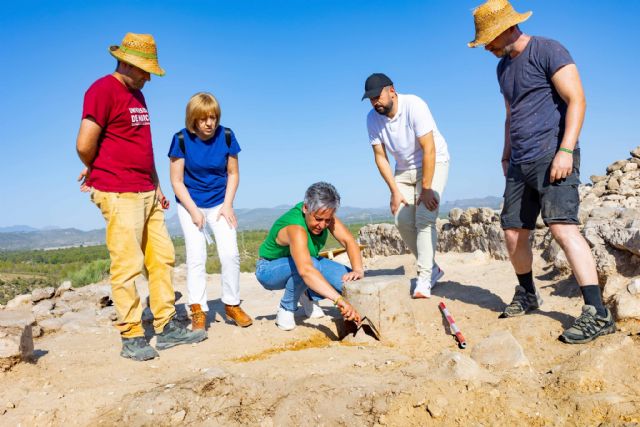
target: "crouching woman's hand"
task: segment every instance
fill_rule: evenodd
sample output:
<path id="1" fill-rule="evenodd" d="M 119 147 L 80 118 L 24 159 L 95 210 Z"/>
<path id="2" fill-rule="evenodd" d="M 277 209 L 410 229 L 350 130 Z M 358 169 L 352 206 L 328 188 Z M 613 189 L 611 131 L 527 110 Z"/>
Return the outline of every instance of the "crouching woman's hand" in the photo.
<path id="1" fill-rule="evenodd" d="M 364 270 L 360 269 L 358 270 L 354 270 L 343 275 L 342 277 L 342 281 L 345 282 L 353 281 L 362 279 L 364 276 Z"/>
<path id="2" fill-rule="evenodd" d="M 361 320 L 361 317 L 357 310 L 347 301 L 340 295 L 333 303 L 337 306 L 345 320 L 353 321 L 359 324 Z"/>

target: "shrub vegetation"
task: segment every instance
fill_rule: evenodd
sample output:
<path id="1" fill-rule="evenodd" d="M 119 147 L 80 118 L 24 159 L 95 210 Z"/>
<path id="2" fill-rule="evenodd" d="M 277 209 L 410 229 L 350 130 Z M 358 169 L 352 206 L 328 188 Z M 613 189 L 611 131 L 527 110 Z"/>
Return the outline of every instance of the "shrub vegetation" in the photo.
<path id="1" fill-rule="evenodd" d="M 17 295 L 31 292 L 35 288 L 51 286 L 56 287 L 66 280 L 70 280 L 75 288 L 108 279 L 110 263 L 108 250 L 104 244 L 99 246 L 79 247 L 50 250 L 39 250 L 0 252 L 0 304 L 4 304 Z M 266 230 L 238 232 L 238 243 L 240 254 L 240 272 L 253 272 L 258 258 L 258 249 L 267 234 Z M 208 254 L 206 269 L 208 273 L 220 273 L 220 264 L 215 243 L 208 247 Z M 176 266 L 186 261 L 184 238 L 173 238 L 176 256 Z M 332 249 L 341 246 L 331 235 L 326 243 L 326 249 Z M 354 237 L 364 224 L 352 224 L 348 226 Z"/>

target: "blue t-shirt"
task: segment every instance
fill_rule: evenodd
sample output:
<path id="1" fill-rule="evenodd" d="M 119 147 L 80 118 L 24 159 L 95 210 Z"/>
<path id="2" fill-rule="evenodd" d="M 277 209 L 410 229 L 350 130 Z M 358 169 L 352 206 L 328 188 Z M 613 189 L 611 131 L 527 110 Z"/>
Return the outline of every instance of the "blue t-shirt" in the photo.
<path id="1" fill-rule="evenodd" d="M 197 206 L 203 208 L 210 208 L 223 203 L 227 184 L 227 160 L 229 155 L 236 156 L 241 150 L 232 130 L 231 133 L 231 145 L 227 147 L 223 126 L 218 126 L 212 138 L 204 142 L 198 137 L 185 129 L 180 131 L 183 135 L 186 154 L 180 146 L 178 138 L 175 134 L 169 150 L 168 157 L 185 158 L 184 173 L 184 183 L 191 197 Z M 177 196 L 176 200 L 180 202 Z"/>
<path id="2" fill-rule="evenodd" d="M 532 36 L 524 51 L 514 58 L 507 56 L 502 58 L 497 67 L 497 73 L 501 91 L 510 106 L 511 114 L 510 131 L 511 153 L 511 162 L 516 164 L 534 161 L 556 151 L 562 140 L 564 129 L 567 106 L 554 88 L 551 79 L 555 72 L 564 66 L 574 62 L 568 51 L 557 41 L 540 37 Z"/>

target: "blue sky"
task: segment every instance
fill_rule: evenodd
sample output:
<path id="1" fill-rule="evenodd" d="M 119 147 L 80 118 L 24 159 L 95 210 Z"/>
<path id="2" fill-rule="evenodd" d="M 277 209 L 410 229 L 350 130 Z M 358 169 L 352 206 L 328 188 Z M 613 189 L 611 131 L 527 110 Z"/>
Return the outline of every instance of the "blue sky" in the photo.
<path id="1" fill-rule="evenodd" d="M 243 150 L 240 156 L 241 181 L 235 208 L 270 207 L 299 201 L 308 185 L 319 180 L 331 181 L 341 193 L 344 205 L 370 207 L 388 206 L 388 190 L 376 170 L 366 134 L 365 117 L 371 105 L 360 101 L 365 78 L 372 72 L 384 72 L 392 78 L 399 93 L 414 93 L 427 101 L 453 156 L 444 200 L 501 195 L 504 185 L 499 163 L 503 141 L 504 106 L 495 77 L 496 58 L 482 50 L 465 47 L 475 34 L 471 12 L 479 1 L 260 1 L 203 2 L 199 1 L 115 1 L 4 2 L 0 22 L 0 34 L 5 45 L 3 65 L 0 71 L 0 119 L 3 160 L 0 170 L 0 226 L 23 224 L 39 227 L 52 225 L 85 229 L 103 227 L 103 219 L 85 194 L 80 194 L 75 180 L 82 167 L 74 150 L 84 94 L 92 82 L 114 70 L 115 60 L 107 53 L 107 46 L 119 43 L 126 32 L 152 33 L 158 43 L 160 64 L 168 71 L 164 78 L 154 77 L 144 90 L 151 117 L 156 162 L 164 192 L 172 196 L 166 155 L 172 135 L 183 126 L 185 104 L 194 92 L 211 91 L 222 105 L 222 124 L 233 129 Z M 518 0 L 512 2 L 518 11 L 534 10 L 533 16 L 521 27 L 526 33 L 557 39 L 569 49 L 581 73 L 589 107 L 581 138 L 583 183 L 591 174 L 602 174 L 609 162 L 628 157 L 629 150 L 640 144 L 637 134 L 639 86 L 637 79 L 640 60 L 638 52 L 640 1 L 602 1 Z"/>

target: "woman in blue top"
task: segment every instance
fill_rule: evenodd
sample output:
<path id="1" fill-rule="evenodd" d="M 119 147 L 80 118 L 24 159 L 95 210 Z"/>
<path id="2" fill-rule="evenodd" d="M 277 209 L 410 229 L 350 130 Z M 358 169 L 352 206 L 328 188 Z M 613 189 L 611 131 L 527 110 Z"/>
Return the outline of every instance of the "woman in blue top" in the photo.
<path id="1" fill-rule="evenodd" d="M 171 181 L 177 202 L 178 215 L 185 239 L 187 266 L 187 278 L 188 300 L 191 309 L 193 329 L 205 329 L 208 307 L 207 302 L 205 265 L 207 256 L 208 225 L 213 232 L 221 265 L 222 297 L 227 317 L 243 328 L 252 324 L 252 319 L 240 308 L 239 285 L 240 262 L 236 234 L 237 221 L 233 209 L 233 203 L 239 182 L 238 154 L 241 150 L 232 131 L 219 125 L 222 110 L 213 94 L 203 92 L 193 95 L 187 104 L 185 128 L 175 134 L 169 152 Z"/>

